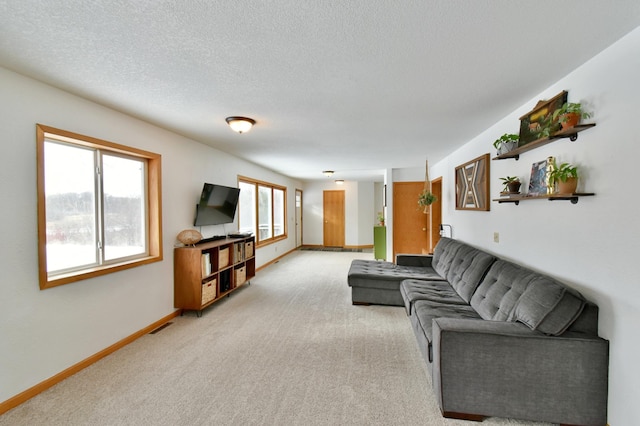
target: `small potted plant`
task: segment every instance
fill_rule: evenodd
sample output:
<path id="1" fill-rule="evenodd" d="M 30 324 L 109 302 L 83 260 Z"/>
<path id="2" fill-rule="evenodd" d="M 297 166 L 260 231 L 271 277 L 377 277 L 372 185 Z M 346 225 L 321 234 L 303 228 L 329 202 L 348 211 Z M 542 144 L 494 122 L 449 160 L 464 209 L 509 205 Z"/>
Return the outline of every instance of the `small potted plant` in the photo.
<path id="1" fill-rule="evenodd" d="M 579 103 L 564 103 L 561 107 L 554 111 L 553 116 L 554 121 L 558 120 L 564 130 L 573 127 L 579 123 L 581 119 L 586 119 L 591 117 L 591 114 L 582 110 L 582 105 Z"/>
<path id="2" fill-rule="evenodd" d="M 556 166 L 554 160 L 549 176 L 549 185 L 556 185 L 556 192 L 562 194 L 572 194 L 576 192 L 578 181 L 578 175 L 577 166 L 567 163 L 563 163 L 559 166 Z"/>
<path id="3" fill-rule="evenodd" d="M 436 196 L 430 191 L 426 189 L 424 191 L 419 194 L 418 203 L 419 207 L 420 207 L 424 208 L 424 212 L 428 214 L 428 206 L 432 204 L 438 200 L 437 196 Z"/>
<path id="4" fill-rule="evenodd" d="M 377 217 L 378 221 L 380 226 L 384 226 L 385 224 L 385 220 L 383 212 L 378 212 Z"/>
<path id="5" fill-rule="evenodd" d="M 520 186 L 521 188 L 521 183 L 518 177 L 507 176 L 499 179 L 502 180 L 503 188 L 501 194 L 509 195 L 514 194 L 519 194 Z"/>
<path id="6" fill-rule="evenodd" d="M 513 150 L 518 147 L 519 139 L 519 135 L 515 134 L 511 134 L 505 133 L 501 137 L 497 139 L 493 142 L 493 146 L 497 149 L 497 155 L 501 155 Z"/>

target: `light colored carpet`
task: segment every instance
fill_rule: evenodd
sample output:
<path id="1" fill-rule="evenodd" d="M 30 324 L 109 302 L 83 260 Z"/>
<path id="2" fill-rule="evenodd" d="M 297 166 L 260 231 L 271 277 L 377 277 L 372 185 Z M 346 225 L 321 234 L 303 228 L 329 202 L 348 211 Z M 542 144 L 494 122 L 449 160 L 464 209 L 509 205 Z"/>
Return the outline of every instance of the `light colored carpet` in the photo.
<path id="1" fill-rule="evenodd" d="M 259 272 L 249 285 L 204 311 L 200 319 L 190 311 L 156 334 L 147 335 L 0 417 L 0 425 L 439 425 L 455 426 L 475 423 L 442 418 L 431 390 L 430 378 L 420 354 L 407 316 L 402 307 L 352 306 L 346 279 L 351 259 L 373 257 L 371 253 L 351 253 L 298 251 Z M 489 418 L 482 425 L 543 425 L 539 423 Z"/>

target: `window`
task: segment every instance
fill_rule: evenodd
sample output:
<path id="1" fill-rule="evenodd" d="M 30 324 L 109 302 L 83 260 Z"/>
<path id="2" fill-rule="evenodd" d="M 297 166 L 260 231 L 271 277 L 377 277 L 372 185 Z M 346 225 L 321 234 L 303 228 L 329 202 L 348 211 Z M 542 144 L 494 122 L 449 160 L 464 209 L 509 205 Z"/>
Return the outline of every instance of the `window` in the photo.
<path id="1" fill-rule="evenodd" d="M 239 226 L 240 232 L 253 232 L 257 240 L 257 245 L 265 244 L 286 238 L 286 188 L 276 185 L 247 178 L 241 177 L 239 181 L 240 194 L 239 203 Z"/>
<path id="2" fill-rule="evenodd" d="M 162 260 L 160 190 L 160 155 L 44 126 L 37 124 L 38 184 L 38 235 L 40 288 L 44 289 L 156 261 Z"/>

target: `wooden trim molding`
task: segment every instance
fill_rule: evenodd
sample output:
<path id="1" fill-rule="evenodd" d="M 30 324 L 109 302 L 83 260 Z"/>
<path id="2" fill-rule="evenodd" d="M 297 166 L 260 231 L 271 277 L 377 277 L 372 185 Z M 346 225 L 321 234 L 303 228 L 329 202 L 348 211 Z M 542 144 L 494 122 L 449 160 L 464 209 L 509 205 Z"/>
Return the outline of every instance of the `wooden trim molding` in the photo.
<path id="1" fill-rule="evenodd" d="M 37 123 L 36 128 L 37 156 L 38 244 L 39 285 L 41 290 L 90 278 L 163 260 L 162 235 L 162 182 L 161 155 L 151 152 L 47 126 Z M 147 166 L 147 176 L 146 187 L 147 193 L 148 255 L 115 263 L 111 263 L 50 277 L 47 272 L 45 186 L 45 163 L 44 150 L 46 138 L 54 140 L 105 151 L 111 153 L 125 154 L 131 157 L 136 157 L 145 161 Z"/>
<path id="2" fill-rule="evenodd" d="M 133 334 L 119 341 L 97 353 L 49 378 L 7 400 L 0 403 L 0 415 L 16 407 L 58 383 L 120 349 L 163 325 L 180 314 L 181 310 L 177 310 Z"/>

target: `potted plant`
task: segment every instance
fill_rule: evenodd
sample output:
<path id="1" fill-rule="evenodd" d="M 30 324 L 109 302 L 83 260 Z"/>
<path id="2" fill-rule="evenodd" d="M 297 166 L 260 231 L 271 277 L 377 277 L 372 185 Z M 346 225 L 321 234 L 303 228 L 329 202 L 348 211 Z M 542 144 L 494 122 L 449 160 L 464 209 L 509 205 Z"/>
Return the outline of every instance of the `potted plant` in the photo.
<path id="1" fill-rule="evenodd" d="M 420 193 L 419 196 L 418 201 L 418 205 L 423 208 L 424 208 L 424 212 L 427 213 L 428 211 L 428 206 L 432 204 L 438 200 L 437 196 L 436 196 L 430 191 L 426 189 Z"/>
<path id="2" fill-rule="evenodd" d="M 567 129 L 573 127 L 579 123 L 581 119 L 591 118 L 591 114 L 582 110 L 582 105 L 579 103 L 564 103 L 560 108 L 554 111 L 553 116 L 553 121 L 557 120 L 561 124 L 563 129 Z"/>
<path id="3" fill-rule="evenodd" d="M 561 128 L 558 122 L 551 113 L 547 114 L 537 125 L 537 132 L 536 134 L 537 138 L 549 138 L 554 134 L 561 129 Z"/>
<path id="4" fill-rule="evenodd" d="M 378 221 L 380 226 L 384 226 L 385 224 L 385 220 L 383 212 L 378 212 L 377 217 Z"/>
<path id="5" fill-rule="evenodd" d="M 502 194 L 519 194 L 519 190 L 521 186 L 521 183 L 518 177 L 507 176 L 499 179 L 503 181 L 503 187 Z"/>
<path id="6" fill-rule="evenodd" d="M 549 176 L 549 185 L 556 185 L 557 193 L 564 194 L 572 194 L 576 192 L 578 181 L 578 175 L 577 166 L 567 163 L 563 163 L 559 166 L 556 166 L 554 160 Z"/>
<path id="7" fill-rule="evenodd" d="M 497 155 L 501 155 L 513 150 L 518 147 L 519 139 L 519 135 L 515 134 L 511 134 L 505 133 L 501 137 L 497 139 L 493 142 L 493 146 L 497 149 Z"/>

